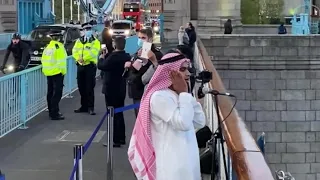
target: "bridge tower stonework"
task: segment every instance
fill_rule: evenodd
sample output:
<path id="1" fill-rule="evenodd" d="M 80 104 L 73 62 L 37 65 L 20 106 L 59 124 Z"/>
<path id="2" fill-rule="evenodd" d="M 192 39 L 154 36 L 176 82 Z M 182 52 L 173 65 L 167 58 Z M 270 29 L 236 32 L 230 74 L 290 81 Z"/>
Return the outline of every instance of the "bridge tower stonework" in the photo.
<path id="1" fill-rule="evenodd" d="M 163 0 L 164 26 L 164 34 L 166 42 L 177 42 L 177 35 L 179 27 L 185 24 L 190 21 L 194 24 L 197 29 L 197 34 L 219 34 L 223 33 L 224 29 L 224 24 L 227 19 L 231 19 L 234 27 L 234 32 L 241 32 L 241 17 L 240 12 L 241 0 Z"/>

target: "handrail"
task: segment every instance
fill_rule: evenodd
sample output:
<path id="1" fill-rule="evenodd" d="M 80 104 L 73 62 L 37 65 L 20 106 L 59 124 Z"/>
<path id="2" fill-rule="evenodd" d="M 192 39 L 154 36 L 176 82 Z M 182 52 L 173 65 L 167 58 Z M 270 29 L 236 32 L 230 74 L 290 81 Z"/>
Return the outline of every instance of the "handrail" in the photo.
<path id="1" fill-rule="evenodd" d="M 273 176 L 261 152 L 254 139 L 236 110 L 234 109 L 226 121 L 221 124 L 222 126 L 223 132 L 232 161 L 234 169 L 237 175 L 237 180 L 274 180 Z M 204 68 L 212 72 L 214 78 L 210 81 L 210 85 L 215 89 L 221 92 L 225 92 L 225 89 L 221 79 L 212 62 L 201 40 L 198 40 L 197 43 L 203 62 Z M 221 111 L 220 115 L 222 120 L 228 115 L 231 109 L 232 105 L 231 100 L 227 97 L 219 97 L 219 107 Z"/>
<path id="2" fill-rule="evenodd" d="M 46 82 L 46 78 L 41 71 L 42 67 L 41 65 L 23 71 L 7 75 L 0 78 L 0 138 L 4 136 L 17 128 L 23 129 L 27 128 L 26 123 L 41 112 L 46 109 L 46 93 L 47 89 Z M 64 82 L 63 97 L 71 97 L 72 94 L 77 88 L 76 74 L 77 68 L 76 64 L 72 56 L 68 56 L 67 63 L 67 74 L 65 75 Z M 137 42 L 138 40 L 137 36 L 130 36 L 126 40 L 125 52 L 132 54 L 136 52 L 138 48 Z M 99 71 L 97 71 L 97 75 L 99 75 Z"/>

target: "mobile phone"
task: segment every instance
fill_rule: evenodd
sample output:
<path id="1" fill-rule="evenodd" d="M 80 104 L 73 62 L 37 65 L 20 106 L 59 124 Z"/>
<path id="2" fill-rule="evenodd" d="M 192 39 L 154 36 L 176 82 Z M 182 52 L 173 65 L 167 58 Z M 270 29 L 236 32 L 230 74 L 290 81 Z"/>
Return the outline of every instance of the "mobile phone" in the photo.
<path id="1" fill-rule="evenodd" d="M 152 43 L 148 42 L 144 42 L 142 48 L 142 52 L 141 57 L 147 59 L 148 59 L 147 53 L 148 55 L 148 53 L 151 49 Z"/>
<path id="2" fill-rule="evenodd" d="M 101 44 L 101 49 L 105 49 L 106 48 L 106 44 Z"/>

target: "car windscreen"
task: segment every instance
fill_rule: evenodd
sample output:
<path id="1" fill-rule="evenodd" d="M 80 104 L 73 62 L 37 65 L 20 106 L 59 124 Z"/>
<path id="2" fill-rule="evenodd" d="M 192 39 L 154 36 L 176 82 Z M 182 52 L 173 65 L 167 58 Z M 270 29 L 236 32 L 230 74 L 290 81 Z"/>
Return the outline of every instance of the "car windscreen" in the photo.
<path id="1" fill-rule="evenodd" d="M 49 32 L 52 31 L 59 32 L 64 35 L 65 31 L 64 29 L 54 28 L 35 28 L 37 29 L 32 30 L 28 36 L 28 38 L 26 39 L 37 41 L 49 41 L 52 39 L 49 36 Z"/>
<path id="2" fill-rule="evenodd" d="M 113 23 L 112 28 L 113 29 L 130 29 L 130 24 L 128 23 Z"/>

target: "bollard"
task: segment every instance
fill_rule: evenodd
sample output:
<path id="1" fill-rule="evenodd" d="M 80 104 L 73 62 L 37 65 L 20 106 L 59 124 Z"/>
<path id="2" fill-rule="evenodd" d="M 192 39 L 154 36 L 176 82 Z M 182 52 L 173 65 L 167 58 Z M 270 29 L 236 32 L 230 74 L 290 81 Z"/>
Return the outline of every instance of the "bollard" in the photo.
<path id="1" fill-rule="evenodd" d="M 78 158 L 79 160 L 78 165 L 76 171 L 76 173 L 74 175 L 74 180 L 83 180 L 83 161 L 82 163 L 83 157 L 83 145 L 81 144 L 76 144 L 73 149 L 74 149 L 73 154 L 74 152 L 74 166 L 76 165 L 77 161 Z"/>
<path id="2" fill-rule="evenodd" d="M 1 171 L 0 169 L 0 180 L 5 180 L 5 176 Z"/>
<path id="3" fill-rule="evenodd" d="M 114 108 L 112 107 L 108 107 L 107 110 L 108 113 L 107 118 L 107 180 L 113 180 L 113 130 L 114 112 Z"/>

